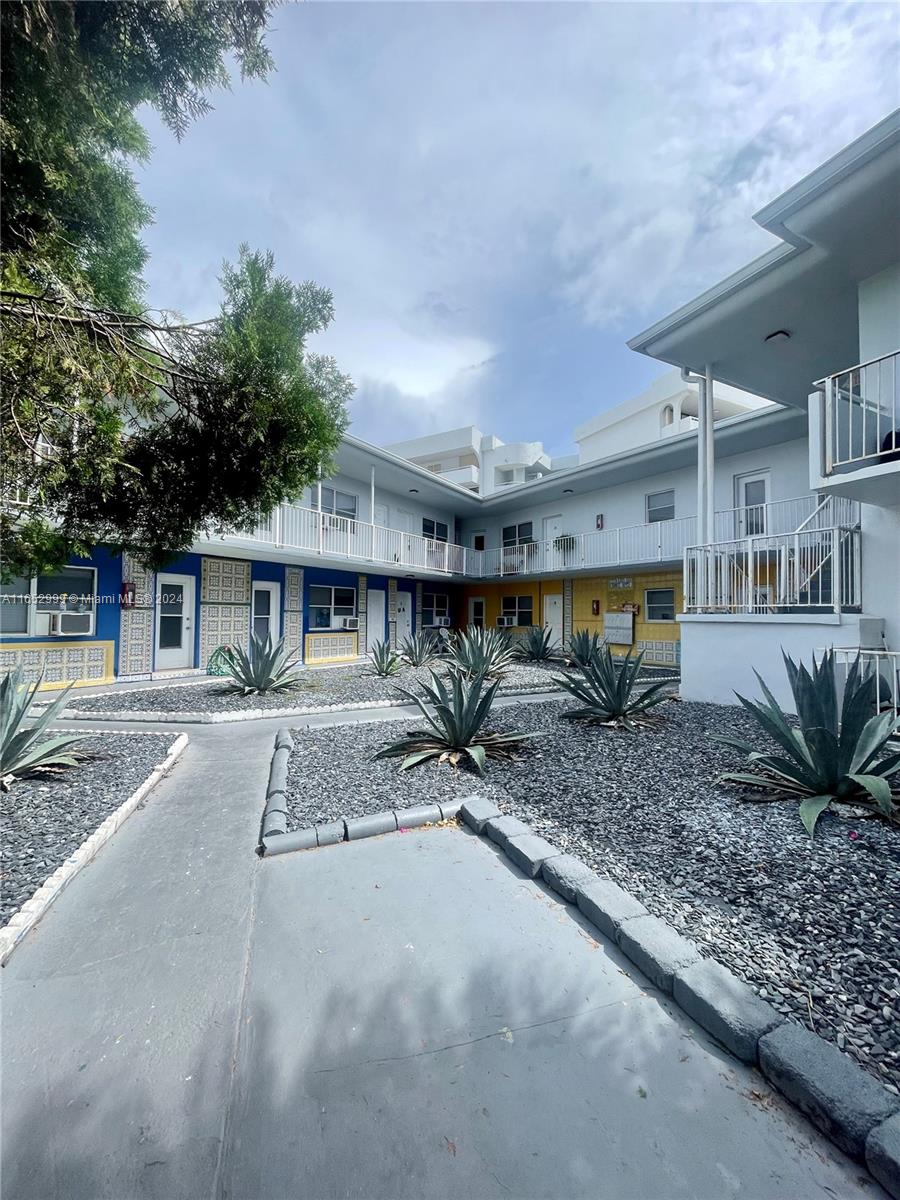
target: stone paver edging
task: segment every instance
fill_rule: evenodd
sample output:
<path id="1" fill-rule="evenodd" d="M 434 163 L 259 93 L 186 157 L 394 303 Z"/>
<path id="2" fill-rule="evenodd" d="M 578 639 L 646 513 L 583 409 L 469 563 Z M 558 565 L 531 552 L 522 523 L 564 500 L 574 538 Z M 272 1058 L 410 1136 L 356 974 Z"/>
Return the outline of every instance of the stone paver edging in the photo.
<path id="1" fill-rule="evenodd" d="M 142 784 L 81 843 L 71 856 L 51 874 L 26 902 L 14 913 L 7 925 L 0 929 L 0 965 L 5 964 L 17 944 L 37 923 L 74 878 L 96 855 L 172 767 L 188 745 L 188 735 L 183 733 L 176 737 L 164 760 L 154 767 Z"/>
<path id="2" fill-rule="evenodd" d="M 621 950 L 659 990 L 669 995 L 686 1013 L 738 1059 L 758 1067 L 765 1077 L 843 1151 L 866 1164 L 874 1177 L 893 1196 L 900 1200 L 900 1100 L 833 1044 L 784 1017 L 721 964 L 703 957 L 697 945 L 648 911 L 623 888 L 597 875 L 576 856 L 562 853 L 516 818 L 503 814 L 494 803 L 478 795 L 446 805 L 435 804 L 336 822 L 290 833 L 279 832 L 276 817 L 284 817 L 281 753 L 285 764 L 292 744 L 287 730 L 281 730 L 276 741 L 259 853 L 266 856 L 409 828 L 457 815 L 477 834 L 490 838 L 528 877 L 539 878 L 562 899 L 577 906 L 582 915 Z"/>

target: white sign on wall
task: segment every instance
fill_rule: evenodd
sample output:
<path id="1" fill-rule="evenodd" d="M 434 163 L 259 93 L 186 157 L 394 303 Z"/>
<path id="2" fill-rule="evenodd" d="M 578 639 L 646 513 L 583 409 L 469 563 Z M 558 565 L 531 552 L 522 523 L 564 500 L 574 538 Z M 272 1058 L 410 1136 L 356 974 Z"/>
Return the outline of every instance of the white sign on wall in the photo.
<path id="1" fill-rule="evenodd" d="M 634 639 L 634 614 L 629 612 L 605 612 L 604 617 L 604 637 L 608 642 L 619 645 L 633 645 Z"/>

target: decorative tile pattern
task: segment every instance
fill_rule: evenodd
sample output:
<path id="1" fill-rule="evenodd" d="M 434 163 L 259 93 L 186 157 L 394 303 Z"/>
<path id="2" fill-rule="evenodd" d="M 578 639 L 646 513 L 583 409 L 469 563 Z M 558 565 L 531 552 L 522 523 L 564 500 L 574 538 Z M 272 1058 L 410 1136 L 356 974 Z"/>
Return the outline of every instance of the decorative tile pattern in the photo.
<path id="1" fill-rule="evenodd" d="M 415 623 L 414 628 L 416 632 L 420 631 L 422 627 L 423 585 L 421 581 L 416 582 L 415 601 Z"/>
<path id="2" fill-rule="evenodd" d="M 680 662 L 680 642 L 664 640 L 638 640 L 636 644 L 636 652 L 645 652 L 645 662 L 677 666 Z"/>
<path id="3" fill-rule="evenodd" d="M 0 653 L 0 669 L 11 670 L 18 665 L 22 666 L 26 681 L 31 682 L 37 680 L 43 672 L 44 684 L 48 686 L 72 682 L 87 684 L 112 680 L 114 643 L 110 641 L 94 641 L 71 644 L 57 643 L 18 644 L 6 644 Z"/>
<path id="4" fill-rule="evenodd" d="M 249 604 L 209 604 L 203 603 L 200 610 L 200 666 L 204 669 L 214 650 L 223 645 L 247 645 L 249 636 Z"/>
<path id="5" fill-rule="evenodd" d="M 132 557 L 125 553 L 122 557 L 122 582 L 132 582 L 135 586 L 135 593 L 134 608 L 151 609 L 155 606 L 155 574 L 139 565 Z"/>
<path id="6" fill-rule="evenodd" d="M 120 612 L 120 631 L 118 676 L 149 674 L 152 670 L 154 616 L 153 609 L 146 607 L 129 609 L 123 608 Z"/>
<path id="7" fill-rule="evenodd" d="M 250 592 L 251 569 L 250 562 L 225 558 L 203 557 L 202 564 L 201 599 L 202 604 L 250 604 L 251 597 Z"/>
<path id="8" fill-rule="evenodd" d="M 571 579 L 565 579 L 563 582 L 563 640 L 566 645 L 573 634 L 573 583 Z"/>
<path id="9" fill-rule="evenodd" d="M 343 661 L 357 658 L 357 634 L 353 632 L 333 632 L 331 633 L 316 633 L 308 634 L 306 638 L 306 651 L 305 658 L 307 663 L 318 663 L 330 661 Z"/>
<path id="10" fill-rule="evenodd" d="M 357 605 L 358 627 L 358 645 L 364 649 L 367 645 L 367 575 L 359 574 L 358 579 Z"/>
<path id="11" fill-rule="evenodd" d="M 396 579 L 388 579 L 388 631 L 389 641 L 392 648 L 396 648 L 397 644 L 397 593 L 398 587 Z"/>
<path id="12" fill-rule="evenodd" d="M 303 593 L 304 573 L 302 568 L 286 567 L 285 590 L 284 635 L 288 648 L 299 650 L 302 656 L 303 640 Z"/>

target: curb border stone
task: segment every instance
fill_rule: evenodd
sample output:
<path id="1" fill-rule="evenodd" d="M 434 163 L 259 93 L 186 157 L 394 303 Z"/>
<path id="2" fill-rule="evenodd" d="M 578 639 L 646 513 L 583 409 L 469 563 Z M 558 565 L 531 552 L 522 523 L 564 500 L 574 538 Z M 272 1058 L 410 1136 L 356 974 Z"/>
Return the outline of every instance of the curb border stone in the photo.
<path id="1" fill-rule="evenodd" d="M 181 733 L 174 740 L 165 758 L 153 768 L 142 784 L 81 843 L 69 858 L 51 874 L 0 930 L 0 966 L 5 965 L 16 946 L 36 925 L 55 901 L 84 867 L 88 865 L 124 822 L 141 804 L 164 776 L 168 774 L 185 750 L 189 740 L 187 734 Z"/>

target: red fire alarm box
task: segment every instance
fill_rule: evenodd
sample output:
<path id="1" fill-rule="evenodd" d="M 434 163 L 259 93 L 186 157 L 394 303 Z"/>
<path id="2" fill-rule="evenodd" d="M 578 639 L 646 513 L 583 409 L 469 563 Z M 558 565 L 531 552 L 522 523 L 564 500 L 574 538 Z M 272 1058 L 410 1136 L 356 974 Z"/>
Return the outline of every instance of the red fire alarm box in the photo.
<path id="1" fill-rule="evenodd" d="M 599 599 L 593 599 L 592 602 L 592 615 L 599 616 L 600 612 L 600 603 Z"/>
<path id="2" fill-rule="evenodd" d="M 135 584 L 132 582 L 123 582 L 120 595 L 120 601 L 122 608 L 130 609 L 134 607 L 135 601 Z"/>
<path id="3" fill-rule="evenodd" d="M 596 515 L 596 530 L 602 530 L 604 525 L 604 518 L 602 513 Z"/>

